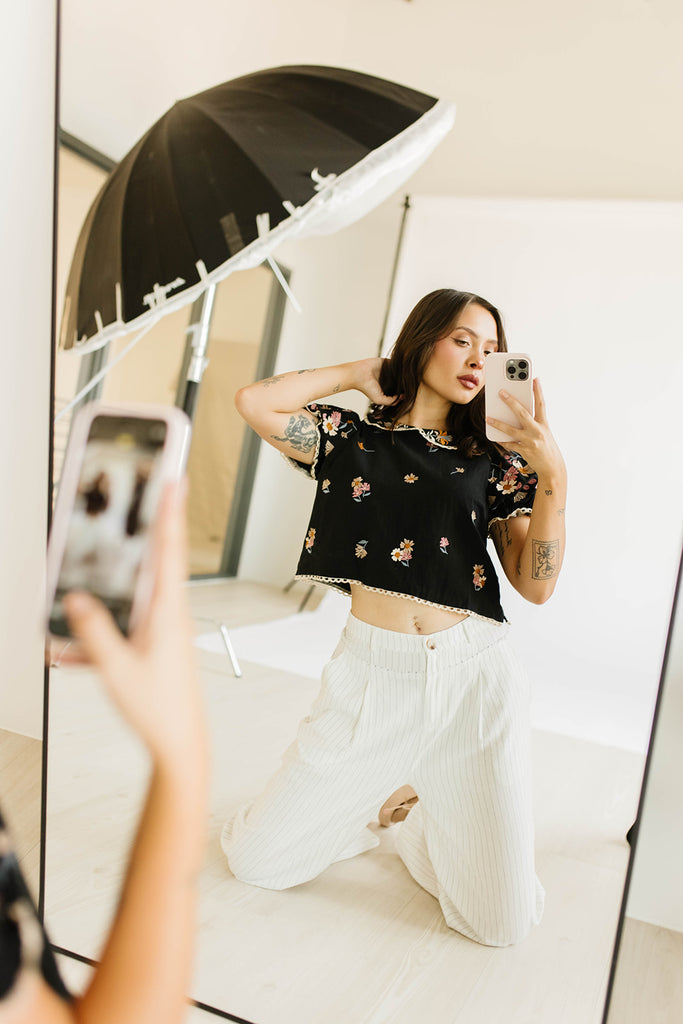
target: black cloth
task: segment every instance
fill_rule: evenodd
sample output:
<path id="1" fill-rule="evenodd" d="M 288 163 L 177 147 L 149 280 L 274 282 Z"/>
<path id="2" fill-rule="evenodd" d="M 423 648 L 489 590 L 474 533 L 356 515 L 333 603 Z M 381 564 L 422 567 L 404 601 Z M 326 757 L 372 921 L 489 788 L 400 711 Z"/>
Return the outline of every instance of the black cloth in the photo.
<path id="1" fill-rule="evenodd" d="M 12 848 L 10 839 L 0 812 L 0 1001 L 7 995 L 17 979 L 19 971 L 27 965 L 28 951 L 23 947 L 21 930 L 14 919 L 13 913 L 18 904 L 23 904 L 42 939 L 42 951 L 39 951 L 40 971 L 44 979 L 57 994 L 69 1001 L 71 997 L 62 980 L 45 932 L 38 919 L 38 913 L 29 892 Z"/>
<path id="2" fill-rule="evenodd" d="M 317 580 L 348 594 L 352 582 L 378 591 L 407 596 L 432 605 L 463 611 L 497 622 L 504 621 L 497 575 L 486 546 L 491 523 L 532 511 L 538 477 L 518 454 L 463 456 L 448 433 L 403 425 L 393 430 L 381 419 L 360 418 L 355 412 L 319 402 L 306 406 L 317 420 L 318 442 L 313 465 L 287 459 L 318 481 L 317 492 L 296 575 L 299 579 Z"/>

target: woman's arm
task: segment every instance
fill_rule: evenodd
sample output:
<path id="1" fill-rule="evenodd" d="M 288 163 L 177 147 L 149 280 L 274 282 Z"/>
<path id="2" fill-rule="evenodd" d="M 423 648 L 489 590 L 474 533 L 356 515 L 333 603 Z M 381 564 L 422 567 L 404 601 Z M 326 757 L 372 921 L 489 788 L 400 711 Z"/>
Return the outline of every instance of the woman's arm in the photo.
<path id="1" fill-rule="evenodd" d="M 292 371 L 259 381 L 240 389 L 235 396 L 235 404 L 241 416 L 267 442 L 286 455 L 308 464 L 313 462 L 317 438 L 315 419 L 304 407 L 308 403 L 348 390 L 359 390 L 373 402 L 379 404 L 391 404 L 396 398 L 384 395 L 379 384 L 379 374 L 384 359 L 377 357 L 340 364 L 323 368 Z"/>
<path id="2" fill-rule="evenodd" d="M 152 766 L 150 784 L 114 922 L 91 983 L 82 996 L 70 1004 L 61 1001 L 33 971 L 20 977 L 10 998 L 1 1004 L 0 1020 L 20 1024 L 179 1024 L 185 1019 L 192 964 L 197 878 L 204 850 L 208 785 L 208 743 L 192 641 L 192 628 L 184 589 L 186 549 L 184 504 L 166 492 L 155 532 L 155 589 L 149 608 L 128 642 L 122 637 L 104 606 L 87 594 L 66 595 L 65 604 L 71 628 L 91 662 L 101 673 L 111 698 L 150 752 Z"/>
<path id="3" fill-rule="evenodd" d="M 539 477 L 531 516 L 518 516 L 492 524 L 491 535 L 507 578 L 515 589 L 529 601 L 539 604 L 548 600 L 554 590 L 563 560 L 565 547 L 565 511 L 567 487 L 567 475 L 563 458 L 549 428 L 540 383 L 534 380 L 535 416 L 531 416 L 517 401 L 501 391 L 501 395 L 515 412 L 522 424 L 520 430 L 490 418 L 486 420 L 512 437 L 509 447 L 523 456 Z"/>

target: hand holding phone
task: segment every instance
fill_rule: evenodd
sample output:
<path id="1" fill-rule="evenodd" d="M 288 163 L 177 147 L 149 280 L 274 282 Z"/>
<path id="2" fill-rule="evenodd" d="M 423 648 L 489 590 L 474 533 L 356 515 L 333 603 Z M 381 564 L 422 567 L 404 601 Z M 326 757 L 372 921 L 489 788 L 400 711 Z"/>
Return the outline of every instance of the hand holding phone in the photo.
<path id="1" fill-rule="evenodd" d="M 525 353 L 494 352 L 487 356 L 485 362 L 485 415 L 516 428 L 522 426 L 513 410 L 508 406 L 500 396 L 499 391 L 503 389 L 520 402 L 533 417 L 534 411 L 532 367 L 530 357 Z M 486 435 L 489 440 L 504 443 L 510 443 L 511 437 L 487 422 L 486 427 Z"/>
<path id="2" fill-rule="evenodd" d="M 94 594 L 106 605 L 123 633 L 128 634 L 149 600 L 153 579 L 149 529 L 155 518 L 164 485 L 183 475 L 189 443 L 190 421 L 179 408 L 153 405 L 124 405 L 108 406 L 94 401 L 83 408 L 75 418 L 65 460 L 48 548 L 47 585 L 50 634 L 60 637 L 71 636 L 62 601 L 69 590 L 84 590 Z"/>

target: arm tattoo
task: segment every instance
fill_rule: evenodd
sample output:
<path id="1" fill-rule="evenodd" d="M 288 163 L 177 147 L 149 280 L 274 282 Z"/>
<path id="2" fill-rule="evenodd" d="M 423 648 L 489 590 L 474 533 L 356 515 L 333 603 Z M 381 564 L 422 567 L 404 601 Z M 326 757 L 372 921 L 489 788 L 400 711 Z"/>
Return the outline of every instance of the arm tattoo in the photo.
<path id="1" fill-rule="evenodd" d="M 314 372 L 312 369 L 301 369 L 297 371 L 298 376 L 299 375 Z"/>
<path id="2" fill-rule="evenodd" d="M 308 453 L 315 449 L 317 437 L 317 429 L 308 417 L 304 415 L 290 416 L 289 422 L 284 432 L 284 436 L 270 435 L 273 440 L 287 443 L 294 449 L 303 453 Z"/>
<path id="3" fill-rule="evenodd" d="M 263 387 L 267 387 L 284 379 L 285 375 L 281 374 L 266 379 L 261 382 Z"/>
<path id="4" fill-rule="evenodd" d="M 557 514 L 560 515 L 564 515 L 565 513 L 565 508 L 560 508 L 562 509 L 559 509 Z"/>
<path id="5" fill-rule="evenodd" d="M 559 540 L 545 541 L 534 540 L 532 542 L 532 579 L 547 580 L 557 575 L 558 571 L 557 565 L 559 556 Z"/>
<path id="6" fill-rule="evenodd" d="M 331 393 L 332 394 L 337 394 L 341 389 L 341 385 L 337 384 L 333 389 Z"/>
<path id="7" fill-rule="evenodd" d="M 544 493 L 548 496 L 552 495 L 552 489 L 546 489 Z"/>
<path id="8" fill-rule="evenodd" d="M 501 560 L 505 550 L 512 545 L 512 539 L 510 536 L 508 526 L 506 521 L 500 521 L 493 524 L 491 528 L 491 532 L 498 555 Z"/>

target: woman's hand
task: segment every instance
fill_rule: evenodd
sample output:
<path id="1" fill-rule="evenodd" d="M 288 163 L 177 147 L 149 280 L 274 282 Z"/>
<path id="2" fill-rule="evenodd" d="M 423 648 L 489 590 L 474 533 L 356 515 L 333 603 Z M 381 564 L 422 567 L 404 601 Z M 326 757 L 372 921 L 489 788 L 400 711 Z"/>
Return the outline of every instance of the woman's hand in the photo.
<path id="1" fill-rule="evenodd" d="M 388 396 L 384 394 L 380 384 L 380 375 L 384 364 L 386 360 L 381 357 L 372 357 L 363 360 L 359 360 L 352 364 L 356 378 L 355 388 L 363 393 L 372 403 L 384 406 L 393 404 L 398 396 Z"/>
<path id="2" fill-rule="evenodd" d="M 520 454 L 539 476 L 553 478 L 566 475 L 565 463 L 559 448 L 552 434 L 548 423 L 544 398 L 539 380 L 534 378 L 533 387 L 535 403 L 535 416 L 531 415 L 520 402 L 504 390 L 498 392 L 520 422 L 520 426 L 516 427 L 487 416 L 485 421 L 510 437 L 510 442 L 499 442 L 505 447 Z"/>
<path id="3" fill-rule="evenodd" d="M 177 487 L 169 486 L 163 496 L 154 530 L 154 587 L 151 600 L 128 641 L 123 637 L 105 606 L 95 598 L 85 593 L 73 593 L 66 596 L 64 602 L 70 628 L 87 660 L 98 669 L 113 700 L 127 721 L 140 736 L 156 759 L 183 761 L 186 756 L 202 761 L 206 746 L 197 672 L 192 640 L 192 626 L 183 585 L 186 578 L 186 547 L 185 498 L 179 496 Z"/>

